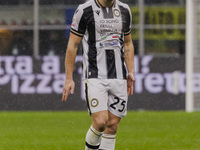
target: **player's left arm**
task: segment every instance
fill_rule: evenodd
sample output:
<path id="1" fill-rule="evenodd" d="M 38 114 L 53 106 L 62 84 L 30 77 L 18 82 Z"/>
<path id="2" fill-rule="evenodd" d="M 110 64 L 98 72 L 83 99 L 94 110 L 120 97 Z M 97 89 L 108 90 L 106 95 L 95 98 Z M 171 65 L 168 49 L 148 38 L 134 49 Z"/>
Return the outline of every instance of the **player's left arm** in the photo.
<path id="1" fill-rule="evenodd" d="M 127 68 L 128 72 L 127 81 L 127 89 L 128 95 L 133 94 L 133 82 L 135 81 L 134 76 L 134 47 L 132 41 L 131 34 L 124 36 L 124 53 L 125 61 Z"/>

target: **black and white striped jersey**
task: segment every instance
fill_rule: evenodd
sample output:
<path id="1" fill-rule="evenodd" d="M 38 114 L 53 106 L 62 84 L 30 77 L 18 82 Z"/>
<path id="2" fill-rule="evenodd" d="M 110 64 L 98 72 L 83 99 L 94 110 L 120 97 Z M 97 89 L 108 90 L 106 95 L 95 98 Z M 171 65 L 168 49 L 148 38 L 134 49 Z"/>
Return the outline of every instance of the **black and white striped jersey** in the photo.
<path id="1" fill-rule="evenodd" d="M 112 79 L 116 78 L 119 79 L 126 79 L 126 69 L 124 61 L 124 36 L 131 34 L 131 20 L 132 18 L 129 6 L 117 0 L 115 0 L 113 5 L 108 8 L 103 7 L 98 0 L 90 0 L 85 3 L 80 5 L 75 12 L 72 23 L 71 28 L 71 32 L 78 36 L 83 37 L 82 41 L 83 49 L 83 78 L 91 78 Z"/>

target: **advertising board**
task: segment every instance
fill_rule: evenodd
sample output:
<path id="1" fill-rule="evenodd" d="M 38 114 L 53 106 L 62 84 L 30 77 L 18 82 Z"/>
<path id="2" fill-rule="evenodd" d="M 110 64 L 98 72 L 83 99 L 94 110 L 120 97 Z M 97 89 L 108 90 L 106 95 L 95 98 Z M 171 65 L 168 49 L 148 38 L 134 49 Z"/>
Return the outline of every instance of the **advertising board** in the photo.
<path id="1" fill-rule="evenodd" d="M 67 102 L 62 102 L 62 92 L 65 79 L 64 62 L 64 58 L 57 56 L 46 56 L 33 58 L 28 56 L 0 56 L 0 110 L 86 110 L 86 105 L 84 99 L 84 95 L 82 83 L 82 56 L 77 56 L 74 68 L 74 78 L 76 85 L 74 95 L 70 95 Z M 186 77 L 185 72 L 185 57 L 154 57 L 149 55 L 141 57 L 135 56 L 135 77 L 136 81 L 134 87 L 134 95 L 129 97 L 128 109 L 133 110 L 141 109 L 154 110 L 183 110 L 185 106 Z M 194 80 L 195 92 L 200 92 L 200 73 L 196 73 Z"/>

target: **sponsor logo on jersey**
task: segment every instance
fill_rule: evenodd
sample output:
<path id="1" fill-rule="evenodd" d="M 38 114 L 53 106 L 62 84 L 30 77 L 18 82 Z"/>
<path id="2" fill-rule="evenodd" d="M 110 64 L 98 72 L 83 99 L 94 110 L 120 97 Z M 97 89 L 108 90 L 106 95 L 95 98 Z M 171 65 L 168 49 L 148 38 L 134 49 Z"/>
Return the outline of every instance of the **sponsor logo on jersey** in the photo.
<path id="1" fill-rule="evenodd" d="M 99 43 L 99 46 L 103 46 L 103 43 Z"/>
<path id="2" fill-rule="evenodd" d="M 96 14 L 99 15 L 100 13 L 100 11 L 98 10 L 94 12 L 98 13 Z"/>
<path id="3" fill-rule="evenodd" d="M 101 40 L 104 39 L 108 38 L 105 36 L 106 37 L 101 37 Z"/>
<path id="4" fill-rule="evenodd" d="M 113 40 L 114 39 L 118 38 L 118 36 L 112 36 Z"/>
<path id="5" fill-rule="evenodd" d="M 117 41 L 113 41 L 111 42 L 107 42 L 101 43 L 103 42 L 99 43 L 100 48 L 101 47 L 104 47 L 102 46 L 106 47 L 119 46 L 119 42 Z"/>

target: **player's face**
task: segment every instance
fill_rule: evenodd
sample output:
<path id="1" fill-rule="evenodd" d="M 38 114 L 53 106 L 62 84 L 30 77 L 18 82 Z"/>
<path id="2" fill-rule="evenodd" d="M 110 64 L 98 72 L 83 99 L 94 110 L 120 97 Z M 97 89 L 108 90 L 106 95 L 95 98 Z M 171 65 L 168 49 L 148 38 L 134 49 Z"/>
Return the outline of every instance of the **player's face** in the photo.
<path id="1" fill-rule="evenodd" d="M 102 5 L 106 7 L 109 7 L 112 3 L 113 5 L 114 0 L 99 0 Z"/>
<path id="2" fill-rule="evenodd" d="M 113 2 L 115 0 L 105 0 L 108 2 Z"/>

